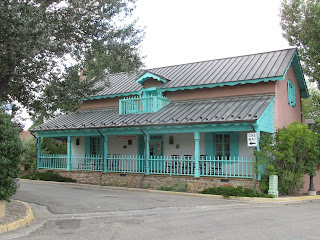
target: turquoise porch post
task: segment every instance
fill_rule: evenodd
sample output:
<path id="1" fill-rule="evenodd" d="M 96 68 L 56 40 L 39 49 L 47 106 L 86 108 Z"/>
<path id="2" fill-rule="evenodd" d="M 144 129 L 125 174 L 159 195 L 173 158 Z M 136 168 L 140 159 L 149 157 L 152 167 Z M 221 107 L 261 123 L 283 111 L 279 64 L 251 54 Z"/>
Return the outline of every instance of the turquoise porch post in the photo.
<path id="1" fill-rule="evenodd" d="M 144 174 L 149 175 L 150 171 L 149 163 L 150 153 L 150 135 L 148 134 L 146 134 L 146 154 L 145 158 L 146 164 L 146 173 Z"/>
<path id="2" fill-rule="evenodd" d="M 107 164 L 108 148 L 108 136 L 106 135 L 104 135 L 104 172 L 107 172 L 108 169 Z"/>
<path id="3" fill-rule="evenodd" d="M 40 162 L 41 148 L 41 137 L 37 137 L 37 169 L 41 168 L 40 167 Z"/>
<path id="4" fill-rule="evenodd" d="M 198 132 L 194 132 L 195 149 L 194 153 L 195 161 L 195 168 L 194 177 L 200 177 L 200 167 L 199 163 L 200 159 L 200 133 Z"/>
<path id="5" fill-rule="evenodd" d="M 67 154 L 68 158 L 67 167 L 67 171 L 70 171 L 71 169 L 71 161 L 72 149 L 71 151 L 72 138 L 73 137 L 69 136 L 67 138 Z"/>

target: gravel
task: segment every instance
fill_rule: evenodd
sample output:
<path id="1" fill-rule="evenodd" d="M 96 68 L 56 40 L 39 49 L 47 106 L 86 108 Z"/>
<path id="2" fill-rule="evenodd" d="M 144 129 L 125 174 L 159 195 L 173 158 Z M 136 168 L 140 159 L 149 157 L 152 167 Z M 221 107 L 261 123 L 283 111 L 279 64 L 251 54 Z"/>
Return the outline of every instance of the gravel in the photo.
<path id="1" fill-rule="evenodd" d="M 1 218 L 0 219 L 0 225 L 6 225 L 12 222 L 16 221 L 25 217 L 26 215 L 26 209 L 25 205 L 17 201 L 13 200 L 12 199 L 10 203 L 6 202 L 6 213 L 5 217 Z"/>

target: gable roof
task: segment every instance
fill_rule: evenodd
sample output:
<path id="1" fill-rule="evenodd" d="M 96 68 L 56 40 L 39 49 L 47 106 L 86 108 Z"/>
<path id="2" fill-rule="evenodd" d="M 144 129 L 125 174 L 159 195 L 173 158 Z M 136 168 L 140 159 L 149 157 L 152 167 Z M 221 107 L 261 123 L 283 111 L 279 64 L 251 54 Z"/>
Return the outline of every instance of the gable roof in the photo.
<path id="1" fill-rule="evenodd" d="M 144 87 L 140 84 L 145 81 L 145 76 L 150 76 L 154 75 L 165 80 L 163 84 L 157 88 L 163 91 L 170 91 L 186 89 L 191 89 L 201 87 L 210 87 L 250 83 L 254 83 L 264 81 L 268 81 L 283 80 L 288 69 L 294 59 L 296 63 L 293 68 L 300 67 L 296 49 L 292 48 L 281 50 L 220 59 L 191 63 L 150 69 L 133 73 L 122 73 L 109 75 L 108 79 L 98 82 L 95 86 L 100 87 L 106 85 L 106 87 L 95 96 L 89 99 L 108 97 L 132 95 L 138 94 Z M 302 71 L 299 69 L 295 71 L 299 82 L 299 89 L 305 91 L 304 96 L 308 95 L 304 78 Z M 106 84 L 109 80 L 110 86 Z"/>
<path id="2" fill-rule="evenodd" d="M 203 100 L 172 102 L 162 109 L 155 113 L 133 114 L 119 115 L 119 109 L 114 107 L 110 108 L 91 110 L 85 110 L 64 115 L 54 118 L 36 127 L 31 131 L 45 131 L 75 129 L 92 129 L 103 128 L 126 127 L 134 127 L 160 125 L 202 124 L 215 123 L 250 122 L 256 122 L 275 97 L 272 95 L 262 95 L 260 96 L 234 97 Z"/>

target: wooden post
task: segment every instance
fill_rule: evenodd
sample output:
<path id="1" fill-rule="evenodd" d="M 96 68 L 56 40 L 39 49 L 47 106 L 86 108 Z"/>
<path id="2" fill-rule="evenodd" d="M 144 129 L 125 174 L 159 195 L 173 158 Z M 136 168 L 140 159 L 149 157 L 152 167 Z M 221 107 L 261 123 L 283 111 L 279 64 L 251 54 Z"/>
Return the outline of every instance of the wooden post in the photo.
<path id="1" fill-rule="evenodd" d="M 200 157 L 200 133 L 198 132 L 194 132 L 195 149 L 194 153 L 195 161 L 195 168 L 194 177 L 200 177 L 200 163 L 199 165 Z"/>
<path id="2" fill-rule="evenodd" d="M 108 169 L 107 164 L 108 148 L 108 136 L 104 135 L 104 172 L 107 172 Z"/>
<path id="3" fill-rule="evenodd" d="M 67 138 L 67 152 L 68 158 L 67 167 L 67 171 L 70 171 L 71 169 L 71 158 L 72 154 L 71 150 L 72 152 L 71 146 L 72 142 L 72 138 L 73 137 L 69 136 Z"/>

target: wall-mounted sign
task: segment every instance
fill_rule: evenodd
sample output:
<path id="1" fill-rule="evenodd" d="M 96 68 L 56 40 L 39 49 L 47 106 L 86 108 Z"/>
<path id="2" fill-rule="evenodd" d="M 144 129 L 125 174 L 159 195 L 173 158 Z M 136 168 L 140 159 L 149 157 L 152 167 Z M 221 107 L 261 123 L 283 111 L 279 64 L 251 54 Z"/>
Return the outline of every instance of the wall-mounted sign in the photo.
<path id="1" fill-rule="evenodd" d="M 257 133 L 253 132 L 254 133 L 247 133 L 247 143 L 248 147 L 257 147 Z"/>
<path id="2" fill-rule="evenodd" d="M 121 135 L 123 136 L 116 136 L 116 139 L 127 139 L 125 140 L 132 139 L 136 139 L 136 136 L 130 136 L 132 135 L 125 136 Z"/>

